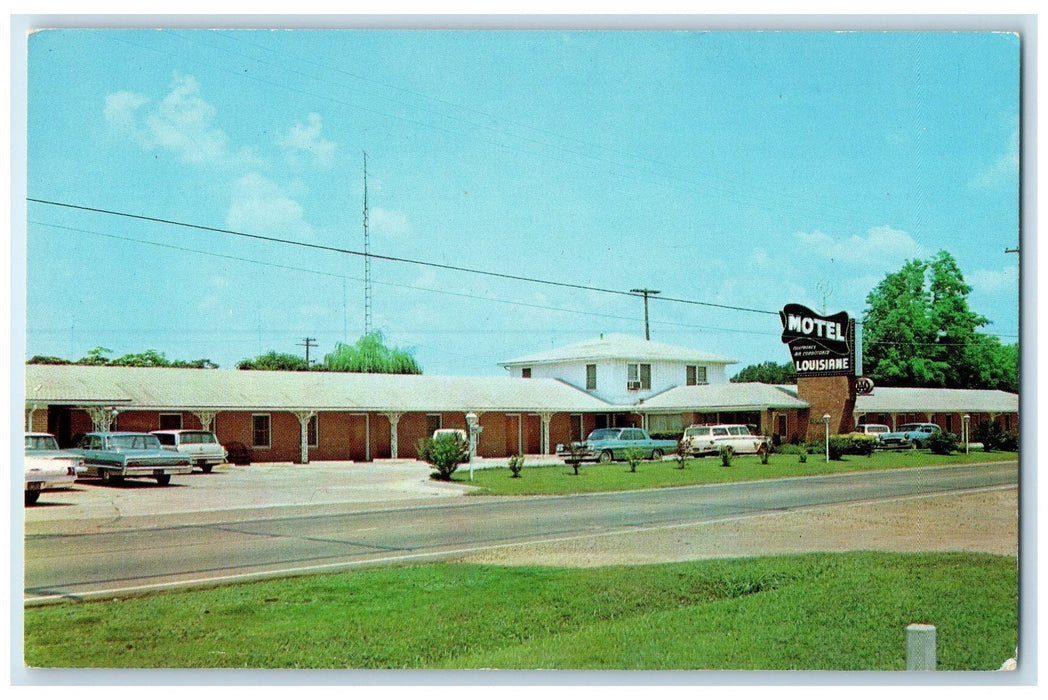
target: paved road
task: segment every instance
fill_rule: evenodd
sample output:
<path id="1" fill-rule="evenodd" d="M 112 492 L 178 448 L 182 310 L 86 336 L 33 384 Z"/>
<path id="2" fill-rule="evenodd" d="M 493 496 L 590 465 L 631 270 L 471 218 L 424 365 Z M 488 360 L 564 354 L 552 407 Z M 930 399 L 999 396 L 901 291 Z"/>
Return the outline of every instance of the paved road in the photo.
<path id="1" fill-rule="evenodd" d="M 97 521 L 60 520 L 27 528 L 25 543 L 25 597 L 27 602 L 119 595 L 165 587 L 203 584 L 288 574 L 330 571 L 350 567 L 456 558 L 464 553 L 513 544 L 715 521 L 814 506 L 1017 484 L 1018 464 L 1012 463 L 898 470 L 693 487 L 555 497 L 501 498 L 447 498 L 368 505 L 328 503 L 321 507 L 228 508 L 199 513 L 170 513 L 156 520 L 145 516 L 119 519 L 119 526 L 100 527 Z"/>

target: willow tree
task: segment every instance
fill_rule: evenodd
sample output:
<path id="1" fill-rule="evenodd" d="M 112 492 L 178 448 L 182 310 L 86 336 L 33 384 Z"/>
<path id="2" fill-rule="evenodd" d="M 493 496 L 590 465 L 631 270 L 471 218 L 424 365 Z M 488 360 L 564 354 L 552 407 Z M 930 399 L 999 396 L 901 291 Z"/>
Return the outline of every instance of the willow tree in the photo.
<path id="1" fill-rule="evenodd" d="M 380 332 L 375 331 L 362 337 L 353 345 L 338 343 L 333 353 L 325 355 L 323 364 L 325 369 L 332 371 L 370 373 L 399 374 L 422 374 L 422 369 L 410 352 L 396 348 L 387 347 Z"/>

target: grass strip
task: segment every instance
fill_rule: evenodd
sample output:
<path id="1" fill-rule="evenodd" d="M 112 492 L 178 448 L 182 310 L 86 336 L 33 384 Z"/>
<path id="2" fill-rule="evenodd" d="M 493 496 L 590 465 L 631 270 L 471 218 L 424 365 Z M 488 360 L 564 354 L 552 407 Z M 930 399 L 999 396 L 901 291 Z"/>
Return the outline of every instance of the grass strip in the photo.
<path id="1" fill-rule="evenodd" d="M 25 609 L 25 662 L 30 667 L 372 669 L 709 669 L 902 670 L 905 665 L 904 629 L 914 621 L 938 626 L 940 670 L 994 670 L 1016 650 L 1018 594 L 1016 558 L 974 554 L 898 554 L 865 552 L 842 554 L 816 554 L 585 569 L 439 564 L 294 578 L 101 602 L 74 603 Z"/>
<path id="2" fill-rule="evenodd" d="M 496 467 L 475 470 L 471 482 L 467 464 L 453 474 L 452 481 L 477 487 L 474 495 L 553 495 L 601 492 L 747 481 L 763 479 L 820 475 L 849 472 L 1017 460 L 1017 453 L 987 453 L 957 454 L 946 456 L 911 450 L 893 452 L 877 452 L 870 456 L 847 456 L 840 460 L 826 461 L 822 455 L 808 455 L 806 463 L 799 463 L 797 455 L 772 454 L 767 465 L 761 464 L 759 457 L 750 455 L 733 457 L 730 467 L 723 467 L 718 457 L 687 459 L 683 470 L 671 458 L 656 462 L 644 461 L 632 473 L 625 463 L 598 464 L 587 463 L 580 466 L 578 475 L 566 464 L 525 465 L 519 478 L 512 478 L 508 468 Z"/>

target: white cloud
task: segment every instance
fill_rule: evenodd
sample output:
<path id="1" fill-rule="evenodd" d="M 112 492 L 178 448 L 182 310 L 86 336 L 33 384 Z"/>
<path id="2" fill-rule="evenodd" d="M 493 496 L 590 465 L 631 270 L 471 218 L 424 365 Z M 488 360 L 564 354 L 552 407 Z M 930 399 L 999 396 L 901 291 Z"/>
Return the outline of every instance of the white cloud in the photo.
<path id="1" fill-rule="evenodd" d="M 312 233 L 312 226 L 304 220 L 302 207 L 279 185 L 256 173 L 250 173 L 234 182 L 231 202 L 227 215 L 227 225 L 235 230 L 247 232 L 262 232 L 283 237 L 309 237 Z"/>
<path id="2" fill-rule="evenodd" d="M 809 233 L 799 232 L 794 235 L 809 254 L 841 263 L 875 263 L 879 265 L 890 264 L 921 256 L 923 252 L 922 248 L 908 233 L 886 226 L 869 229 L 865 238 L 855 235 L 841 241 L 820 231 Z"/>
<path id="3" fill-rule="evenodd" d="M 403 212 L 378 208 L 369 208 L 369 228 L 377 233 L 383 234 L 395 238 L 408 237 L 411 233 L 411 227 L 407 216 Z"/>
<path id="4" fill-rule="evenodd" d="M 330 167 L 333 162 L 334 156 L 337 146 L 334 142 L 321 137 L 322 119 L 319 114 L 313 113 L 308 115 L 306 125 L 300 122 L 291 127 L 286 134 L 277 141 L 285 149 L 293 154 L 300 152 L 312 154 L 321 166 Z"/>
<path id="5" fill-rule="evenodd" d="M 1006 290 L 1017 291 L 1019 282 L 1018 267 L 1013 266 L 995 270 L 977 270 L 965 275 L 965 281 L 970 284 L 975 292 L 990 293 Z"/>
<path id="6" fill-rule="evenodd" d="M 230 148 L 226 134 L 214 125 L 216 108 L 201 97 L 199 83 L 191 76 L 176 75 L 170 92 L 157 104 L 148 109 L 144 109 L 152 102 L 147 96 L 125 91 L 113 93 L 106 97 L 104 116 L 113 129 L 147 149 L 161 148 L 176 154 L 183 162 L 195 165 L 221 165 L 242 164 L 259 165 L 249 148 L 240 148 L 234 153 Z"/>
<path id="7" fill-rule="evenodd" d="M 1002 155 L 969 182 L 969 186 L 976 189 L 983 189 L 991 187 L 1004 180 L 1008 180 L 1018 176 L 1020 160 L 1019 145 L 1019 133 L 1016 128 L 1011 135 L 1007 147 Z"/>

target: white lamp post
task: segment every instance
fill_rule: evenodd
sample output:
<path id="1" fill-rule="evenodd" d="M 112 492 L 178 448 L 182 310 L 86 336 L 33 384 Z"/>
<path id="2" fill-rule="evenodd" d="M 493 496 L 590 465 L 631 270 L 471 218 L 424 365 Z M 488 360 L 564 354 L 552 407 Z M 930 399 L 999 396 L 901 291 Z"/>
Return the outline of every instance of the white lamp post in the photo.
<path id="1" fill-rule="evenodd" d="M 963 423 L 963 427 L 965 447 L 965 451 L 966 455 L 969 454 L 970 430 L 970 415 L 966 414 L 962 416 Z"/>
<path id="2" fill-rule="evenodd" d="M 830 414 L 824 414 L 823 420 L 825 427 L 825 439 L 826 443 L 825 447 L 826 451 L 826 462 L 829 463 L 829 426 L 831 418 Z"/>

